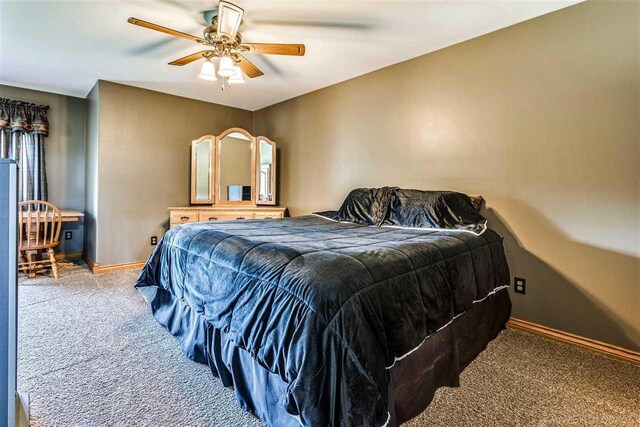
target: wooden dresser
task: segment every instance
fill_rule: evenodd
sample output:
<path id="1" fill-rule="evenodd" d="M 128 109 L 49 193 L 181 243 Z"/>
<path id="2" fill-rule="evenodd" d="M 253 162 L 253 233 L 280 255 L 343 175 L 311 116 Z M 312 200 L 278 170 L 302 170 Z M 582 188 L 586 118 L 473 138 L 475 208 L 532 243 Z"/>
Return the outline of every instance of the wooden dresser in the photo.
<path id="1" fill-rule="evenodd" d="M 168 207 L 170 214 L 170 228 L 184 223 L 216 221 L 254 219 L 268 219 L 283 218 L 287 207 L 277 206 L 229 205 L 231 206 L 202 206 Z"/>

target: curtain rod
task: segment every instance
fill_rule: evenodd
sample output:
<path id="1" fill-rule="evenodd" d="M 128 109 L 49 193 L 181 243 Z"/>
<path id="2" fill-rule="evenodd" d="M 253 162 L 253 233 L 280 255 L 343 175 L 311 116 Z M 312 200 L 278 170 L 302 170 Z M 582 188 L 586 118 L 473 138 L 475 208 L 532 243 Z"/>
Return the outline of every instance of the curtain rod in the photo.
<path id="1" fill-rule="evenodd" d="M 18 100 L 14 100 L 7 98 L 0 98 L 0 104 L 5 104 L 13 106 L 19 106 L 32 108 L 37 109 L 41 109 L 45 110 L 45 111 L 49 109 L 49 105 L 40 105 L 33 103 L 25 101 Z"/>

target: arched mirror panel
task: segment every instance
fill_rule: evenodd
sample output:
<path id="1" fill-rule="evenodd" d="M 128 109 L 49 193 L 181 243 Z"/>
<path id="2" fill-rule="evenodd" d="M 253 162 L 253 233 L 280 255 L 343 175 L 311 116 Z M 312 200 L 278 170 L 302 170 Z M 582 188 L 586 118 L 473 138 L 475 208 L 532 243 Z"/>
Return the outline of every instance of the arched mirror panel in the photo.
<path id="1" fill-rule="evenodd" d="M 215 166 L 215 137 L 210 135 L 206 135 L 192 142 L 191 182 L 191 204 L 213 204 L 215 199 L 213 174 Z"/>
<path id="2" fill-rule="evenodd" d="M 275 197 L 276 177 L 276 146 L 274 142 L 265 137 L 261 136 L 257 138 L 258 155 L 257 166 L 257 204 L 271 205 L 275 205 L 276 201 Z"/>

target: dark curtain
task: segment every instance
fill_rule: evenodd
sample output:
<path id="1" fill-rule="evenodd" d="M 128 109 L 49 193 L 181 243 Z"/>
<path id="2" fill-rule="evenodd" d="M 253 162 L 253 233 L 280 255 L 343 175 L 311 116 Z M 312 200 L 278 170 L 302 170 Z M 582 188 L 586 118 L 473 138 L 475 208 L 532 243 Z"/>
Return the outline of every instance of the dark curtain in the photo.
<path id="1" fill-rule="evenodd" d="M 19 179 L 19 195 L 20 201 L 31 200 L 48 200 L 48 195 L 44 149 L 44 139 L 48 135 L 49 127 L 47 116 L 48 106 L 41 106 L 25 102 L 0 98 L 0 157 L 15 159 L 20 168 Z"/>

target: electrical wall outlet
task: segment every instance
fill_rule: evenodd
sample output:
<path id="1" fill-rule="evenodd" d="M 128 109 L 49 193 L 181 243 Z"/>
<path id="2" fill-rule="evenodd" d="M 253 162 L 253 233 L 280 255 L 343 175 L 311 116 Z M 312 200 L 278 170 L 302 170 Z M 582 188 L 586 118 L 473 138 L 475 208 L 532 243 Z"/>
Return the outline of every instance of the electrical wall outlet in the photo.
<path id="1" fill-rule="evenodd" d="M 65 231 L 64 236 L 65 236 L 65 240 L 71 240 L 73 238 L 72 233 L 72 231 Z"/>
<path id="2" fill-rule="evenodd" d="M 157 245 L 157 236 L 152 236 L 150 240 L 150 244 L 153 246 Z"/>
<path id="3" fill-rule="evenodd" d="M 514 291 L 515 293 L 526 294 L 526 279 L 517 277 L 514 277 Z"/>

